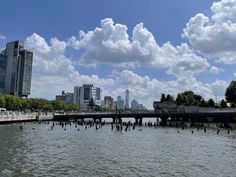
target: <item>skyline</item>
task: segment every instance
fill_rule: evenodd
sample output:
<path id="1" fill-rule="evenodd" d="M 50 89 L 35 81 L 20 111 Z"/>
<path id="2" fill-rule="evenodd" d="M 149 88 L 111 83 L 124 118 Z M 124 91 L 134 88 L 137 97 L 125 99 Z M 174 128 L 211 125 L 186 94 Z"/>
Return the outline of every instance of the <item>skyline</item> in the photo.
<path id="1" fill-rule="evenodd" d="M 3 9 L 0 13 L 2 17 L 0 35 L 0 49 L 4 47 L 7 42 L 18 40 L 24 41 L 27 48 L 34 52 L 31 97 L 39 97 L 52 99 L 63 90 L 70 92 L 75 85 L 91 83 L 103 89 L 103 96 L 110 95 L 115 98 L 125 92 L 127 85 L 134 99 L 150 108 L 154 100 L 159 100 L 162 93 L 173 95 L 186 90 L 191 90 L 205 98 L 214 98 L 216 94 L 219 101 L 224 97 L 225 89 L 236 76 L 235 66 L 236 60 L 235 54 L 236 28 L 236 10 L 236 0 L 208 1 L 184 0 L 180 2 L 173 2 L 169 0 L 164 2 L 151 0 L 147 2 L 143 0 L 138 2 L 134 1 L 115 1 L 111 2 L 104 0 L 99 2 L 85 1 L 49 1 L 46 6 L 43 2 L 32 2 L 28 1 L 12 3 L 4 0 L 0 0 L 0 4 Z M 21 11 L 22 20 L 15 18 L 18 13 L 13 10 L 22 6 L 29 11 Z M 8 11 L 14 12 L 9 14 Z"/>

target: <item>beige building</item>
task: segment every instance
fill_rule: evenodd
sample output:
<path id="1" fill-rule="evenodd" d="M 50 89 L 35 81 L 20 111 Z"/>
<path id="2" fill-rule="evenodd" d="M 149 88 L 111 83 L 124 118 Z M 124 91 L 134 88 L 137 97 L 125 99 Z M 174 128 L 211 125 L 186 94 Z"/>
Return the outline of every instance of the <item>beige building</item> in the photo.
<path id="1" fill-rule="evenodd" d="M 114 103 L 114 99 L 110 96 L 105 96 L 104 98 L 104 102 L 103 107 L 109 109 L 110 110 L 114 110 L 115 108 Z"/>

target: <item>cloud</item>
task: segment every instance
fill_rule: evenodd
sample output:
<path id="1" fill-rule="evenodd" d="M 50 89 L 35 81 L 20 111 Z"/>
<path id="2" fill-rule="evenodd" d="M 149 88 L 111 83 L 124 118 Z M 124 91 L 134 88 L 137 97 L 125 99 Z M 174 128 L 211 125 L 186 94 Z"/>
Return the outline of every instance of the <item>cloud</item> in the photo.
<path id="1" fill-rule="evenodd" d="M 65 54 L 66 48 L 67 47 L 66 42 L 58 40 L 57 38 L 51 38 L 50 43 L 47 42 L 44 38 L 34 32 L 32 35 L 26 38 L 25 43 L 27 49 L 33 51 L 34 56 L 33 59 L 32 88 L 31 92 L 33 97 L 41 97 L 53 99 L 57 93 L 58 95 L 62 90 L 73 91 L 73 87 L 76 85 L 81 85 L 85 83 L 92 83 L 103 88 L 108 85 L 113 85 L 114 80 L 108 79 L 102 79 L 95 75 L 87 76 L 89 75 L 81 75 L 75 68 L 70 58 L 67 58 Z"/>
<path id="2" fill-rule="evenodd" d="M 222 90 L 224 91 L 225 83 L 220 81 L 210 84 L 204 84 L 197 81 L 194 77 L 184 78 L 178 78 L 177 80 L 167 81 L 160 81 L 149 76 L 142 76 L 130 70 L 113 71 L 110 76 L 101 78 L 96 75 L 82 75 L 76 70 L 71 58 L 66 57 L 67 44 L 63 41 L 61 41 L 56 38 L 52 38 L 49 43 L 42 37 L 35 33 L 28 37 L 25 40 L 26 48 L 34 52 L 32 82 L 32 97 L 41 97 L 53 99 L 56 94 L 60 94 L 62 90 L 73 91 L 73 87 L 76 85 L 81 85 L 87 83 L 91 83 L 102 88 L 103 95 L 111 95 L 115 98 L 119 95 L 124 96 L 126 86 L 129 85 L 131 98 L 137 100 L 145 105 L 149 108 L 152 108 L 152 104 L 153 100 L 159 100 L 161 93 L 175 95 L 179 92 L 186 90 L 192 90 L 199 94 L 204 94 L 203 96 L 208 98 L 216 94 L 212 91 L 217 88 L 223 88 L 217 90 L 219 95 L 223 95 Z"/>
<path id="3" fill-rule="evenodd" d="M 182 36 L 187 39 L 193 48 L 198 51 L 202 54 L 209 58 L 215 59 L 218 62 L 222 62 L 226 64 L 231 64 L 236 63 L 236 4 L 236 0 L 221 0 L 221 1 L 213 3 L 211 7 L 211 12 L 212 12 L 211 16 L 206 16 L 200 13 L 191 18 L 184 29 Z"/>
<path id="4" fill-rule="evenodd" d="M 26 48 L 33 51 L 34 53 L 34 60 L 33 64 L 34 72 L 35 74 L 39 74 L 44 73 L 48 75 L 52 75 L 55 74 L 59 76 L 61 75 L 65 75 L 67 73 L 73 73 L 74 69 L 70 60 L 64 56 L 64 53 L 66 46 L 65 42 L 61 41 L 60 42 L 57 38 L 53 38 L 50 40 L 50 44 L 47 43 L 44 38 L 35 33 L 28 37 L 26 39 Z"/>
<path id="5" fill-rule="evenodd" d="M 124 95 L 127 86 L 129 84 L 131 99 L 135 99 L 151 109 L 153 100 L 159 100 L 161 93 L 175 95 L 186 90 L 191 90 L 207 99 L 212 98 L 217 94 L 219 99 L 224 97 L 224 93 L 228 83 L 219 79 L 211 83 L 205 83 L 197 80 L 195 76 L 209 69 L 209 72 L 218 73 L 222 70 L 208 63 L 207 59 L 195 53 L 194 43 L 190 42 L 191 46 L 185 43 L 174 46 L 169 42 L 159 45 L 156 41 L 152 33 L 146 29 L 142 23 L 136 25 L 133 30 L 132 36 L 128 36 L 128 29 L 126 25 L 118 24 L 114 23 L 112 19 L 106 18 L 101 21 L 101 25 L 93 30 L 88 32 L 80 31 L 80 37 L 73 36 L 66 41 L 62 41 L 55 37 L 50 39 L 48 43 L 41 35 L 34 33 L 25 39 L 26 48 L 34 52 L 32 88 L 32 97 L 38 97 L 53 98 L 63 90 L 72 91 L 74 86 L 90 83 L 102 88 L 104 96 L 109 94 L 115 98 L 119 95 Z M 76 69 L 74 61 L 76 61 L 83 66 L 102 66 L 102 64 L 109 64 L 113 66 L 115 70 L 111 74 L 106 76 L 90 75 L 83 75 Z M 137 67 L 141 67 L 145 69 L 152 68 L 158 69 L 161 68 L 165 70 L 167 74 L 175 75 L 176 79 L 172 80 L 161 79 L 162 81 L 147 75 L 140 75 L 131 70 Z M 196 15 L 192 20 L 194 24 L 186 24 L 192 27 L 197 20 L 199 25 L 199 23 L 205 23 L 210 19 L 202 15 Z M 80 55 L 77 60 L 66 55 L 67 50 L 72 48 L 77 51 Z M 185 37 L 190 34 L 186 27 L 186 32 Z M 213 17 L 218 20 L 220 17 Z M 191 30 L 195 32 L 193 27 Z M 206 39 L 203 36 L 202 40 Z"/>
<path id="6" fill-rule="evenodd" d="M 212 66 L 209 71 L 214 74 L 217 74 L 222 70 L 214 66 Z"/>
<path id="7" fill-rule="evenodd" d="M 208 87 L 211 91 L 211 98 L 214 98 L 214 94 L 217 97 L 218 101 L 224 99 L 225 97 L 225 93 L 227 86 L 228 88 L 229 83 L 223 80 L 216 80 L 215 82 L 208 84 L 210 83 L 206 84 L 205 83 L 206 87 Z"/>
<path id="8" fill-rule="evenodd" d="M 168 44 L 165 44 L 165 48 L 167 47 L 168 49 L 164 51 L 165 54 L 170 55 L 170 54 L 173 55 L 172 58 L 168 56 L 165 57 L 171 58 L 171 60 L 169 64 L 170 65 L 167 71 L 167 73 L 175 75 L 177 78 L 182 77 L 192 77 L 197 75 L 200 73 L 205 71 L 210 65 L 207 61 L 207 60 L 198 56 L 194 53 L 192 51 L 187 44 L 182 44 L 179 46 L 178 46 L 175 48 L 172 46 Z"/>
<path id="9" fill-rule="evenodd" d="M 179 93 L 187 90 L 191 90 L 207 99 L 211 98 L 215 98 L 216 94 L 219 100 L 224 98 L 225 89 L 229 84 L 225 81 L 221 80 L 217 80 L 211 83 L 205 83 L 198 81 L 194 78 L 189 78 L 188 80 L 184 79 L 180 79 L 169 81 L 160 81 L 156 79 L 152 79 L 148 76 L 141 76 L 134 72 L 130 70 L 123 70 L 120 72 L 114 71 L 112 74 L 112 78 L 117 81 L 116 85 L 122 85 L 126 86 L 129 85 L 130 95 L 137 100 L 152 109 L 152 102 L 155 100 L 159 100 L 162 93 L 169 94 L 175 96 Z M 113 90 L 112 95 L 124 95 L 126 87 L 122 88 L 124 89 L 118 88 Z"/>
<path id="10" fill-rule="evenodd" d="M 126 25 L 120 24 L 115 24 L 111 18 L 106 18 L 101 21 L 100 26 L 91 31 L 86 32 L 80 31 L 79 39 L 74 36 L 69 39 L 68 45 L 82 52 L 79 62 L 80 64 L 86 66 L 96 66 L 101 63 L 110 64 L 114 66 L 130 68 L 134 67 L 161 68 L 167 69 L 167 73 L 175 75 L 176 77 L 193 76 L 205 71 L 209 66 L 207 60 L 195 54 L 193 50 L 185 43 L 175 46 L 173 46 L 169 41 L 161 46 L 157 44 L 153 34 L 144 27 L 143 23 L 140 23 L 135 26 L 133 30 L 132 36 L 129 36 L 127 31 L 128 29 Z"/>
<path id="11" fill-rule="evenodd" d="M 5 40 L 7 38 L 5 36 L 1 35 L 0 36 L 0 40 Z"/>

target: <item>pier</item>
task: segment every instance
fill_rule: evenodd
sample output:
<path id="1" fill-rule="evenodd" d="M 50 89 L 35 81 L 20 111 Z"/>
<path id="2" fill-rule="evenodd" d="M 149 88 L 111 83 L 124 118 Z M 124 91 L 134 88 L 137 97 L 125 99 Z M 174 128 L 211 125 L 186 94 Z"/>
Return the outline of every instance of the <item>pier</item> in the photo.
<path id="1" fill-rule="evenodd" d="M 71 121 L 69 120 L 82 121 L 89 118 L 95 120 L 93 121 L 101 123 L 103 119 L 104 120 L 111 118 L 113 123 L 122 123 L 122 120 L 129 118 L 133 118 L 136 125 L 143 125 L 143 119 L 149 118 L 158 119 L 160 120 L 161 125 L 166 125 L 168 121 L 171 122 L 188 122 L 193 124 L 198 123 L 222 123 L 226 128 L 229 123 L 236 123 L 236 112 L 225 111 L 223 112 L 210 112 L 188 113 L 167 113 L 145 112 L 127 112 L 121 113 L 111 112 L 101 113 L 93 112 L 89 113 L 81 112 L 75 112 L 71 113 L 67 112 L 58 114 L 59 113 L 27 113 L 13 112 L 5 114 L 0 114 L 0 124 L 5 123 L 32 121 L 54 120 L 55 121 Z"/>
<path id="2" fill-rule="evenodd" d="M 201 122 L 208 123 L 212 122 L 217 123 L 222 123 L 227 127 L 229 123 L 236 123 L 236 112 L 213 112 L 191 113 L 167 113 L 145 112 L 139 113 L 141 112 L 137 113 L 77 113 L 59 114 L 55 114 L 54 116 L 54 120 L 59 121 L 79 120 L 84 121 L 85 118 L 90 118 L 94 120 L 94 122 L 102 122 L 102 119 L 112 118 L 113 119 L 113 123 L 122 123 L 122 119 L 129 118 L 133 118 L 135 119 L 135 123 L 139 125 L 143 125 L 142 124 L 143 119 L 148 118 L 159 118 L 161 119 L 161 123 L 162 125 L 166 125 L 167 121 L 172 121 L 187 122 L 196 123 Z"/>
<path id="3" fill-rule="evenodd" d="M 23 122 L 40 121 L 49 120 L 53 120 L 53 113 L 40 113 L 34 112 L 28 113 L 9 111 L 4 112 L 0 113 L 0 124 L 12 123 L 17 122 Z"/>

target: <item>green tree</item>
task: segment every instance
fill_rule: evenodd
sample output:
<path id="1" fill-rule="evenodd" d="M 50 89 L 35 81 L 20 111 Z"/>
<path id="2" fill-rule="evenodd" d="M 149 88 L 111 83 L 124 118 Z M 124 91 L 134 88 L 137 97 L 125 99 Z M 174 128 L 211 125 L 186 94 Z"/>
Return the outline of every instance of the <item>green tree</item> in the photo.
<path id="1" fill-rule="evenodd" d="M 227 87 L 225 95 L 227 102 L 234 103 L 236 103 L 236 81 L 231 81 L 230 85 Z"/>
<path id="2" fill-rule="evenodd" d="M 0 95 L 0 106 L 1 108 L 5 108 L 6 105 L 5 98 L 3 95 Z"/>
<path id="3" fill-rule="evenodd" d="M 16 101 L 15 110 L 22 110 L 23 109 L 22 102 L 22 98 L 16 97 L 15 98 Z"/>
<path id="4" fill-rule="evenodd" d="M 200 95 L 196 95 L 193 91 L 185 91 L 181 93 L 178 93 L 176 100 L 176 101 L 178 104 L 193 105 L 200 105 L 201 101 L 202 101 L 202 97 Z"/>
<path id="5" fill-rule="evenodd" d="M 162 94 L 161 96 L 161 100 L 159 101 L 164 102 L 166 101 L 166 97 L 165 94 Z"/>
<path id="6" fill-rule="evenodd" d="M 200 105 L 202 107 L 209 107 L 208 103 L 203 99 L 202 98 Z"/>
<path id="7" fill-rule="evenodd" d="M 173 96 L 172 96 L 168 94 L 165 101 L 171 102 L 175 101 L 174 100 Z"/>
<path id="8" fill-rule="evenodd" d="M 22 101 L 22 110 L 25 110 L 33 108 L 32 107 L 32 100 L 30 99 L 26 99 L 28 98 L 24 99 L 26 98 L 22 98 L 21 103 Z"/>
<path id="9" fill-rule="evenodd" d="M 95 109 L 96 112 L 105 112 L 109 111 L 109 110 L 100 106 L 96 106 Z"/>
<path id="10" fill-rule="evenodd" d="M 80 108 L 79 104 L 68 104 L 57 101 L 56 100 L 50 101 L 46 99 L 38 98 L 33 98 L 29 99 L 25 98 L 21 98 L 10 95 L 4 95 L 0 94 L 0 107 L 3 107 L 7 109 L 8 110 L 25 110 L 30 109 L 33 111 L 49 111 L 56 110 L 73 111 L 78 111 Z"/>
<path id="11" fill-rule="evenodd" d="M 46 111 L 52 111 L 53 107 L 53 106 L 50 101 L 45 101 L 44 105 L 43 105 L 42 109 Z"/>
<path id="12" fill-rule="evenodd" d="M 17 110 L 18 104 L 15 96 L 7 95 L 5 97 L 6 105 L 6 109 L 9 110 Z"/>
<path id="13" fill-rule="evenodd" d="M 56 110 L 62 110 L 63 108 L 63 106 L 61 102 L 59 101 L 54 101 L 56 100 L 52 101 L 53 109 Z"/>
<path id="14" fill-rule="evenodd" d="M 175 102 L 178 104 L 182 104 L 183 102 L 183 95 L 179 93 L 178 92 Z"/>
<path id="15" fill-rule="evenodd" d="M 221 108 L 226 108 L 227 106 L 227 104 L 225 100 L 223 99 L 222 99 L 220 104 Z"/>
<path id="16" fill-rule="evenodd" d="M 69 111 L 79 111 L 80 107 L 79 104 L 68 104 L 69 108 L 68 107 Z"/>
<path id="17" fill-rule="evenodd" d="M 183 104 L 186 105 L 190 105 L 189 97 L 185 95 L 183 97 Z"/>
<path id="18" fill-rule="evenodd" d="M 211 97 L 208 101 L 208 105 L 211 107 L 214 107 L 215 105 L 215 103 L 213 99 Z"/>
<path id="19" fill-rule="evenodd" d="M 198 101 L 199 103 L 202 99 L 202 96 L 194 94 L 194 100 Z"/>

